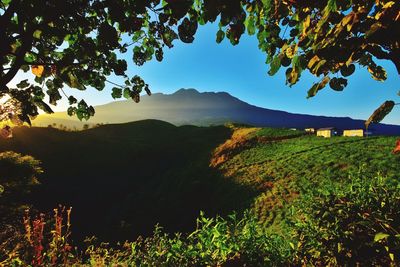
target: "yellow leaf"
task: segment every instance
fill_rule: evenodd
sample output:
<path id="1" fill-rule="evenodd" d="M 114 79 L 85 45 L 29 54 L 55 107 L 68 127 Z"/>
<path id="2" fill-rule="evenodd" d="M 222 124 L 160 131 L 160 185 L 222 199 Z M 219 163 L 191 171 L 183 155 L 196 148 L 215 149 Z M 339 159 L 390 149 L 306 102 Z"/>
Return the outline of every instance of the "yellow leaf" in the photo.
<path id="1" fill-rule="evenodd" d="M 33 74 L 38 77 L 41 77 L 44 71 L 44 66 L 40 65 L 33 65 L 31 68 Z"/>
<path id="2" fill-rule="evenodd" d="M 346 26 L 348 24 L 352 21 L 354 17 L 354 13 L 351 13 L 349 14 L 342 19 L 341 24 L 342 26 Z"/>
<path id="3" fill-rule="evenodd" d="M 16 53 L 18 47 L 16 43 L 14 43 L 11 45 L 11 49 L 12 53 Z"/>
<path id="4" fill-rule="evenodd" d="M 378 81 L 383 81 L 387 79 L 387 74 L 385 70 L 380 66 L 370 66 L 369 65 L 368 70 L 372 76 L 372 78 Z"/>
<path id="5" fill-rule="evenodd" d="M 326 85 L 330 80 L 329 76 L 325 76 L 320 83 L 320 87 L 322 88 L 326 86 Z"/>
<path id="6" fill-rule="evenodd" d="M 68 73 L 69 78 L 70 86 L 74 88 L 78 88 L 79 86 L 79 84 L 75 75 L 71 73 Z"/>
<path id="7" fill-rule="evenodd" d="M 291 59 L 296 55 L 298 48 L 298 46 L 297 45 L 293 45 L 289 47 L 288 47 L 285 52 L 287 57 L 290 59 Z"/>
<path id="8" fill-rule="evenodd" d="M 354 52 L 353 52 L 346 62 L 347 63 L 345 63 L 347 67 L 353 62 L 353 58 Z"/>
<path id="9" fill-rule="evenodd" d="M 386 3 L 382 8 L 382 9 L 386 9 L 391 7 L 396 3 L 394 1 L 390 1 Z"/>
<path id="10" fill-rule="evenodd" d="M 375 20 L 379 20 L 380 18 L 383 14 L 383 12 L 378 12 L 375 16 Z"/>
<path id="11" fill-rule="evenodd" d="M 34 38 L 39 39 L 40 39 L 42 32 L 41 30 L 36 30 L 35 32 L 34 30 L 33 36 Z"/>
<path id="12" fill-rule="evenodd" d="M 375 19 L 378 20 L 379 20 L 384 13 L 385 13 L 386 9 L 390 8 L 396 3 L 393 1 L 391 1 L 387 3 L 382 7 L 382 11 L 377 13 L 375 16 Z"/>
<path id="13" fill-rule="evenodd" d="M 320 60 L 320 59 L 316 54 L 308 63 L 307 67 L 310 69 L 313 67 L 316 62 Z"/>
<path id="14" fill-rule="evenodd" d="M 303 29 L 302 33 L 304 37 L 306 34 L 306 32 L 310 25 L 310 15 L 308 15 L 303 23 L 303 27 L 302 31 Z"/>

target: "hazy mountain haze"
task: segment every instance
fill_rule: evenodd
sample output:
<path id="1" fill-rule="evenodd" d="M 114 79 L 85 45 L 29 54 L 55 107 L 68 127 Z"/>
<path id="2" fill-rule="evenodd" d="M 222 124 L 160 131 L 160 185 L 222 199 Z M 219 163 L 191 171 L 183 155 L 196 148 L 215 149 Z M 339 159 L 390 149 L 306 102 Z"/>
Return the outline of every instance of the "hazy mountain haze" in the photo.
<path id="1" fill-rule="evenodd" d="M 46 126 L 53 123 L 62 124 L 68 127 L 74 127 L 81 128 L 83 124 L 112 123 L 121 123 L 149 119 L 163 120 L 176 125 L 192 125 L 205 126 L 225 123 L 230 122 L 250 124 L 255 126 L 272 127 L 301 128 L 312 127 L 318 128 L 323 127 L 335 127 L 339 129 L 364 128 L 364 120 L 354 120 L 348 117 L 332 117 L 308 115 L 291 113 L 263 108 L 251 105 L 225 92 L 207 92 L 201 93 L 194 89 L 181 89 L 172 94 L 167 94 L 157 93 L 151 96 L 143 96 L 139 104 L 129 100 L 112 102 L 104 105 L 96 106 L 96 115 L 88 121 L 81 122 L 77 119 L 73 117 L 69 117 L 65 112 L 61 112 L 50 115 L 40 115 L 33 123 L 38 126 Z M 377 134 L 400 134 L 400 126 L 380 124 L 371 127 Z"/>

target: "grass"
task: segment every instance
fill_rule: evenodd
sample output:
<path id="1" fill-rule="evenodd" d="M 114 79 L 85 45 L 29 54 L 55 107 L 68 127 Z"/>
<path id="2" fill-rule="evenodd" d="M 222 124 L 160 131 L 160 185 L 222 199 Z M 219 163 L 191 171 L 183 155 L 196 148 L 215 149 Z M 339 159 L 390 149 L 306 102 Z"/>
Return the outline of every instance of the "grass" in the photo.
<path id="1" fill-rule="evenodd" d="M 393 236 L 400 231 L 396 209 L 385 209 L 386 202 L 391 207 L 397 207 L 400 194 L 397 190 L 400 170 L 400 157 L 391 153 L 398 137 L 335 137 L 327 139 L 305 134 L 301 131 L 236 126 L 198 127 L 185 126 L 177 127 L 160 121 L 145 121 L 131 124 L 107 125 L 81 132 L 65 132 L 54 129 L 24 128 L 15 130 L 15 138 L 7 143 L 0 141 L 1 148 L 32 155 L 43 161 L 44 174 L 40 180 L 42 184 L 34 196 L 36 208 L 49 210 L 59 203 L 74 207 L 74 240 L 93 234 L 106 241 L 135 240 L 139 234 L 149 237 L 130 242 L 128 248 L 107 247 L 105 251 L 99 244 L 93 246 L 89 260 L 106 260 L 102 255 L 111 249 L 116 258 L 103 264 L 123 259 L 134 262 L 140 261 L 159 266 L 175 266 L 237 264 L 261 262 L 271 265 L 299 265 L 303 264 L 322 265 L 345 263 L 352 260 L 366 264 L 375 263 L 375 258 L 365 261 L 359 256 L 347 257 L 354 254 L 343 240 L 344 230 L 337 232 L 339 221 L 328 221 L 332 217 L 343 220 L 342 229 L 354 227 L 345 223 L 351 218 L 341 217 L 343 210 L 354 220 L 362 221 L 364 213 L 369 214 L 369 205 L 379 212 L 373 214 L 378 220 L 388 220 L 389 228 L 379 228 L 381 224 L 369 224 L 367 234 L 368 244 L 362 248 L 379 250 L 384 265 L 391 261 L 398 249 L 398 242 L 384 235 Z M 246 207 L 250 211 L 233 222 L 228 215 L 235 211 L 240 214 Z M 374 236 L 382 231 L 385 238 L 374 244 Z M 319 232 L 333 238 L 329 244 L 319 237 Z M 340 246 L 346 253 L 332 253 L 334 246 Z M 303 215 L 309 216 L 312 225 L 304 224 Z M 153 233 L 153 228 L 158 222 L 164 228 Z M 322 219 L 320 215 L 327 212 L 333 216 Z M 239 229 L 238 235 L 231 234 L 232 227 Z M 202 215 L 195 223 L 201 209 L 209 218 Z M 250 226 L 258 230 L 244 233 Z M 383 251 L 385 245 L 391 248 Z"/>
<path id="2" fill-rule="evenodd" d="M 397 137 L 371 137 L 367 138 L 349 137 L 335 137 L 327 139 L 314 136 L 301 136 L 294 138 L 290 138 L 285 131 L 277 130 L 288 138 L 276 141 L 251 142 L 251 135 L 248 139 L 250 143 L 255 143 L 250 147 L 233 155 L 219 167 L 227 177 L 237 182 L 257 189 L 264 192 L 256 198 L 253 206 L 260 218 L 268 225 L 278 225 L 285 215 L 285 206 L 298 196 L 305 194 L 313 188 L 318 186 L 326 181 L 345 183 L 349 182 L 349 176 L 358 171 L 360 167 L 371 173 L 379 173 L 392 179 L 397 179 L 400 172 L 400 161 L 399 157 L 391 153 Z M 252 135 L 259 137 L 265 136 L 270 137 L 273 130 L 269 129 L 262 129 Z"/>
<path id="3" fill-rule="evenodd" d="M 305 133 L 304 131 L 295 129 L 279 128 L 271 128 L 265 127 L 267 128 L 262 128 L 257 131 L 254 135 L 258 137 L 274 138 L 275 137 L 284 137 L 297 136 Z"/>

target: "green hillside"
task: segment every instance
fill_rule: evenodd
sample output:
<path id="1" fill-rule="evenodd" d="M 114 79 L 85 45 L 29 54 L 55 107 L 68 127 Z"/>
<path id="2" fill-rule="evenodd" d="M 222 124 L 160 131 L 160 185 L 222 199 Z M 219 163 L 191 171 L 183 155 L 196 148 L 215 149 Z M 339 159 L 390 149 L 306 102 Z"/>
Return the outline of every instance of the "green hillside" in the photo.
<path id="1" fill-rule="evenodd" d="M 285 130 L 275 130 L 264 128 L 253 132 L 245 136 L 234 154 L 230 154 L 232 145 L 218 151 L 217 157 L 224 157 L 224 154 L 229 154 L 226 161 L 218 162 L 217 167 L 231 180 L 263 192 L 254 202 L 254 207 L 261 220 L 269 225 L 280 221 L 285 211 L 284 206 L 291 203 L 294 199 L 311 191 L 326 183 L 351 183 L 351 177 L 357 176 L 361 172 L 373 175 L 380 174 L 391 179 L 400 179 L 400 157 L 391 153 L 398 137 L 371 137 L 367 138 L 353 137 L 344 137 L 324 138 L 311 135 L 296 136 L 296 131 Z M 282 140 L 278 135 L 286 137 Z"/>
<path id="2" fill-rule="evenodd" d="M 397 137 L 336 137 L 327 139 L 306 134 L 301 131 L 285 129 L 257 128 L 231 125 L 214 127 L 175 126 L 161 121 L 148 120 L 125 124 L 106 125 L 80 132 L 66 132 L 51 128 L 16 128 L 12 140 L 0 140 L 0 152 L 10 150 L 30 155 L 41 160 L 44 173 L 39 178 L 41 183 L 31 195 L 32 203 L 38 210 L 49 211 L 60 203 L 73 207 L 73 238 L 78 244 L 84 236 L 96 235 L 102 241 L 133 240 L 139 235 L 150 236 L 156 224 L 160 224 L 166 233 L 182 232 L 186 234 L 198 229 L 188 236 L 164 236 L 158 232 L 143 243 L 132 243 L 141 253 L 130 256 L 148 260 L 149 265 L 171 261 L 179 263 L 164 266 L 191 266 L 190 261 L 185 261 L 191 257 L 200 257 L 198 265 L 219 264 L 229 260 L 243 262 L 269 262 L 273 258 L 246 258 L 262 252 L 276 254 L 273 259 L 281 263 L 297 265 L 304 257 L 324 262 L 332 259 L 330 243 L 326 244 L 318 239 L 324 230 L 329 238 L 332 234 L 329 229 L 339 223 L 342 215 L 361 214 L 350 220 L 357 220 L 373 211 L 359 213 L 358 209 L 373 208 L 380 217 L 377 227 L 367 237 L 372 238 L 388 225 L 400 231 L 400 222 L 396 212 L 400 199 L 397 188 L 400 170 L 400 157 L 391 153 Z M 321 223 L 319 212 L 323 208 L 337 220 L 333 226 L 312 226 L 313 231 L 297 221 L 306 215 Z M 338 252 L 346 251 L 346 242 L 332 241 L 333 246 L 344 246 Z M 342 258 L 333 258 L 346 262 L 352 254 L 343 252 Z M 196 221 L 201 210 L 214 219 L 201 218 Z M 166 248 L 174 255 L 171 260 L 163 257 Z M 246 208 L 250 211 L 241 221 L 241 214 Z M 307 234 L 306 238 L 297 236 L 299 232 Z M 227 216 L 237 211 L 238 217 Z M 385 262 L 389 254 L 382 252 Z M 336 211 L 343 203 L 347 203 L 344 208 Z M 363 223 L 368 226 L 371 220 Z M 326 258 L 321 258 L 326 251 Z M 365 263 L 372 263 L 367 258 Z"/>

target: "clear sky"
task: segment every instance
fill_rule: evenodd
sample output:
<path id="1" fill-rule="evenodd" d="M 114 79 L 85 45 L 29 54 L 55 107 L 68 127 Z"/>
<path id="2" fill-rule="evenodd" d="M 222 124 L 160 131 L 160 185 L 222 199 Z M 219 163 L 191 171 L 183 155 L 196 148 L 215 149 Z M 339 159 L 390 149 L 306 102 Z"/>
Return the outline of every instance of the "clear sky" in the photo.
<path id="1" fill-rule="evenodd" d="M 188 45 L 176 40 L 174 48 L 164 50 L 164 61 L 158 63 L 155 59 L 138 68 L 133 64 L 131 52 L 125 55 L 128 62 L 129 75 L 139 74 L 150 86 L 152 92 L 172 93 L 181 88 L 194 88 L 201 92 L 212 91 L 224 91 L 250 104 L 271 109 L 283 110 L 288 112 L 319 115 L 352 117 L 358 119 L 366 119 L 382 103 L 386 100 L 393 100 L 400 103 L 400 97 L 396 95 L 400 88 L 400 78 L 393 64 L 387 60 L 379 63 L 388 71 L 388 79 L 384 82 L 379 82 L 372 79 L 366 68 L 357 67 L 356 73 L 350 77 L 347 88 L 342 92 L 333 91 L 328 86 L 317 94 L 314 98 L 306 99 L 307 91 L 318 78 L 304 72 L 299 82 L 291 88 L 285 85 L 285 79 L 284 70 L 279 71 L 274 77 L 267 75 L 268 67 L 265 63 L 266 55 L 259 50 L 256 36 L 243 35 L 238 46 L 232 46 L 227 39 L 218 45 L 215 40 L 217 28 L 216 24 L 208 24 L 199 27 L 194 43 Z M 113 101 L 110 92 L 113 85 L 108 84 L 104 92 L 98 92 L 94 89 L 90 89 L 83 93 L 70 90 L 66 93 L 72 93 L 78 97 L 85 97 L 90 105 L 98 105 Z M 391 114 L 385 118 L 384 123 L 400 124 L 400 106 L 396 106 Z M 60 105 L 55 110 L 65 110 L 65 105 Z M 116 78 L 110 78 L 110 80 L 119 82 Z"/>

